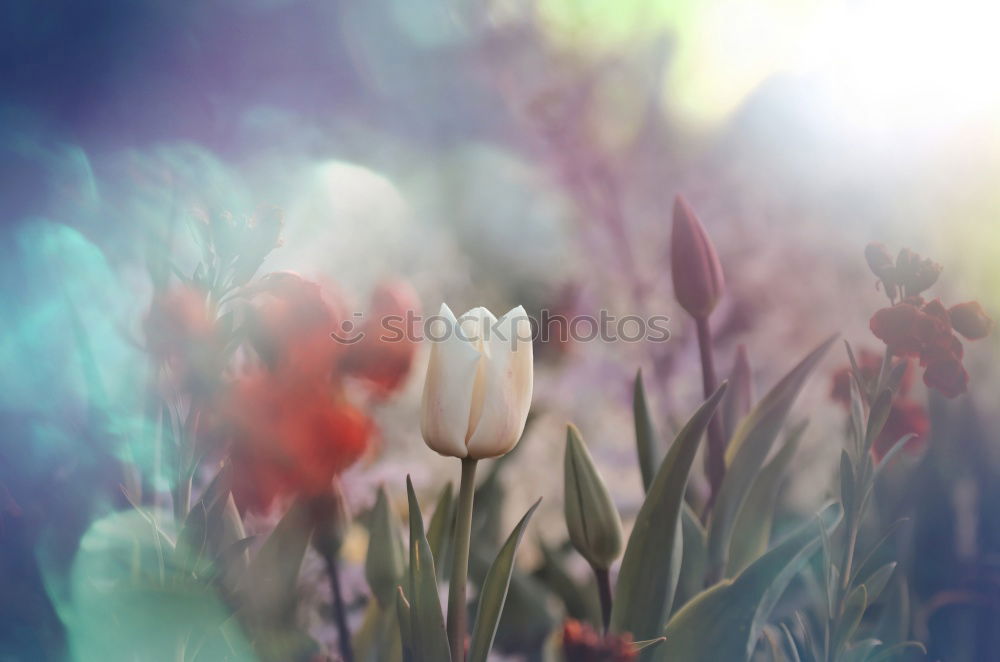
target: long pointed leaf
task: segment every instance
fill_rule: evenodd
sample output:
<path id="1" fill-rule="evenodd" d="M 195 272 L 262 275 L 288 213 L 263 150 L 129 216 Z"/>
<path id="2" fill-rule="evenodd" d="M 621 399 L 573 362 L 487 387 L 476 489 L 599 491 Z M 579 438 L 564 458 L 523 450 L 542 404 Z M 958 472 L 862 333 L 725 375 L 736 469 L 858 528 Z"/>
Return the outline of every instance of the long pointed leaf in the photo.
<path id="1" fill-rule="evenodd" d="M 654 479 L 656 463 L 656 435 L 649 411 L 642 376 L 641 368 L 635 377 L 633 397 L 633 412 L 637 451 L 644 491 L 648 491 Z"/>
<path id="2" fill-rule="evenodd" d="M 779 490 L 782 484 L 782 479 L 798 447 L 798 442 L 805 428 L 804 422 L 789 433 L 779 451 L 764 467 L 757 476 L 737 517 L 732 540 L 726 573 L 727 578 L 733 576 L 766 551 L 770 539 L 775 507 Z"/>
<path id="3" fill-rule="evenodd" d="M 835 339 L 833 335 L 811 352 L 783 378 L 778 383 L 753 409 L 737 428 L 726 454 L 727 471 L 721 485 L 711 517 L 708 534 L 709 571 L 712 576 L 720 576 L 726 565 L 735 521 L 756 476 L 764 462 L 792 406 L 806 379 L 825 354 Z"/>
<path id="4" fill-rule="evenodd" d="M 788 583 L 801 569 L 819 545 L 819 530 L 832 528 L 839 519 L 839 508 L 835 505 L 825 510 L 823 515 L 807 523 L 749 566 L 735 578 L 724 580 L 698 595 L 671 618 L 664 632 L 666 643 L 659 647 L 655 659 L 659 662 L 682 660 L 686 662 L 738 662 L 749 658 L 767 615 Z"/>
<path id="5" fill-rule="evenodd" d="M 638 514 L 621 564 L 611 617 L 611 628 L 617 632 L 630 632 L 636 641 L 659 637 L 673 602 L 682 562 L 680 517 L 687 481 L 700 440 L 726 389 L 725 381 L 698 409 L 677 436 L 662 463 Z"/>
<path id="6" fill-rule="evenodd" d="M 540 498 L 527 512 L 514 529 L 501 549 L 489 570 L 480 592 L 479 601 L 467 662 L 485 662 L 491 649 L 505 601 L 513 570 L 516 552 L 528 522 L 541 501 Z"/>
<path id="7" fill-rule="evenodd" d="M 408 475 L 407 480 L 407 489 L 409 508 L 410 540 L 410 566 L 409 571 L 412 645 L 414 658 L 417 662 L 450 662 L 451 656 L 437 587 L 434 560 L 424 530 L 423 520 L 411 481 Z"/>

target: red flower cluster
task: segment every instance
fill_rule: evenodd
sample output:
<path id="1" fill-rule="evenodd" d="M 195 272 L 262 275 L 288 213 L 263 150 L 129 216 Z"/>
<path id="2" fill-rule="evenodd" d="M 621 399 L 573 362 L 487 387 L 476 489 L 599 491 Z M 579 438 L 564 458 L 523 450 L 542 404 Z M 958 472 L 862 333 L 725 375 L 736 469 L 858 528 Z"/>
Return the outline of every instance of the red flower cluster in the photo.
<path id="1" fill-rule="evenodd" d="M 914 377 L 913 364 L 907 360 L 907 367 L 898 386 L 897 396 L 893 400 L 889 415 L 881 433 L 875 441 L 871 451 L 875 461 L 879 462 L 895 443 L 908 434 L 917 435 L 905 445 L 906 452 L 919 453 L 926 445 L 930 424 L 926 411 L 920 404 L 908 396 Z M 847 365 L 834 373 L 832 381 L 831 397 L 849 410 L 851 403 L 850 381 L 851 377 L 851 366 Z M 871 383 L 878 379 L 882 358 L 877 353 L 867 350 L 862 350 L 857 358 L 859 370 L 865 383 Z"/>
<path id="2" fill-rule="evenodd" d="M 631 636 L 627 634 L 621 635 L 609 634 L 602 636 L 595 631 L 590 625 L 579 621 L 570 619 L 564 623 L 562 635 L 563 651 L 566 662 L 630 662 L 638 657 L 633 648 Z"/>
<path id="3" fill-rule="evenodd" d="M 333 477 L 357 460 L 364 453 L 375 427 L 365 412 L 347 400 L 343 379 L 348 375 L 360 377 L 382 397 L 399 387 L 408 373 L 414 349 L 413 340 L 381 343 L 382 337 L 350 345 L 336 342 L 330 333 L 344 327 L 345 307 L 316 284 L 289 272 L 266 275 L 253 290 L 255 305 L 248 321 L 248 338 L 264 366 L 238 378 L 218 409 L 231 449 L 234 497 L 242 508 L 265 510 L 278 495 L 299 494 L 313 497 L 328 491 Z M 396 285 L 391 289 L 404 292 L 396 297 L 383 286 L 376 291 L 373 307 L 381 315 L 404 315 L 416 302 L 409 289 Z"/>
<path id="4" fill-rule="evenodd" d="M 884 246 L 871 243 L 865 250 L 869 265 L 884 287 L 892 305 L 877 311 L 870 321 L 870 327 L 875 336 L 885 342 L 892 354 L 903 357 L 916 358 L 925 369 L 923 379 L 928 386 L 936 389 L 948 397 L 954 397 L 967 391 L 968 375 L 962 364 L 963 346 L 954 331 L 971 340 L 986 337 L 992 328 L 992 322 L 977 302 L 968 302 L 946 309 L 938 298 L 926 303 L 920 295 L 935 282 L 941 270 L 940 266 L 905 249 L 901 251 L 894 265 Z M 896 293 L 902 293 L 904 298 L 896 303 Z"/>

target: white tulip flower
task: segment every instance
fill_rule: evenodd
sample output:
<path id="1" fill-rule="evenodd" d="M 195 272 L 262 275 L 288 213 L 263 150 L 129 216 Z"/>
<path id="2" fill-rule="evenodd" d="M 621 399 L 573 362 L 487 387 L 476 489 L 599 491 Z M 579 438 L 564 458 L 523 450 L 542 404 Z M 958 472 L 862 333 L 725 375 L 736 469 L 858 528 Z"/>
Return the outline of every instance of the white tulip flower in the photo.
<path id="1" fill-rule="evenodd" d="M 531 402 L 533 383 L 533 362 L 530 320 L 521 306 L 514 308 L 498 320 L 486 308 L 478 307 L 464 314 L 457 320 L 447 305 L 443 304 L 428 336 L 432 344 L 422 403 L 421 429 L 423 437 L 429 447 L 442 455 L 473 459 L 496 457 L 511 451 L 522 434 Z"/>

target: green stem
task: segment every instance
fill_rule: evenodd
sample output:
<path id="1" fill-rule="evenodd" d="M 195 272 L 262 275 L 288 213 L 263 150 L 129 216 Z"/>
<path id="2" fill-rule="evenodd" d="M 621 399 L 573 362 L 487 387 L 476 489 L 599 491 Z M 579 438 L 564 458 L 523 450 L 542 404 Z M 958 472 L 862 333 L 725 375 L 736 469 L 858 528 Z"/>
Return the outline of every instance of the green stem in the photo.
<path id="1" fill-rule="evenodd" d="M 342 662 L 353 662 L 354 659 L 350 631 L 347 623 L 346 612 L 346 607 L 340 582 L 337 560 L 335 554 L 324 554 L 331 587 L 335 623 L 338 633 L 338 643 Z"/>
<path id="2" fill-rule="evenodd" d="M 707 454 L 705 458 L 707 475 L 711 489 L 706 510 L 713 504 L 721 485 L 725 472 L 725 447 L 726 441 L 723 437 L 719 416 L 715 414 L 710 421 L 707 432 L 708 442 Z M 717 387 L 717 379 L 714 364 L 714 358 L 711 341 L 711 335 L 708 317 L 696 318 L 697 333 L 702 369 L 704 397 L 709 398 Z"/>
<path id="3" fill-rule="evenodd" d="M 599 595 L 602 614 L 602 621 L 603 631 L 606 633 L 609 629 L 612 606 L 612 594 L 608 569 L 600 568 L 596 566 L 592 566 L 595 576 Z"/>
<path id="4" fill-rule="evenodd" d="M 454 535 L 454 552 L 449 592 L 447 618 L 447 629 L 451 652 L 452 662 L 463 662 L 465 653 L 466 619 L 467 604 L 466 593 L 474 493 L 474 483 L 477 460 L 472 458 L 463 458 Z"/>

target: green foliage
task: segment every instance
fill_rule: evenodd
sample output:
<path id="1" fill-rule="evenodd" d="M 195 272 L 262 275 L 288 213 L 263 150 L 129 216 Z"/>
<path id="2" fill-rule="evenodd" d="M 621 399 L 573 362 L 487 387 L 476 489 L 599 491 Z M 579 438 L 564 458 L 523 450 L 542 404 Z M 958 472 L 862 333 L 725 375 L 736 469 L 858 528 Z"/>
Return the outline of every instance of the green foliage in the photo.
<path id="1" fill-rule="evenodd" d="M 365 577 L 377 601 L 384 608 L 394 605 L 396 589 L 403 579 L 405 571 L 405 564 L 402 545 L 391 510 L 387 494 L 384 487 L 380 486 L 370 520 L 370 534 L 365 566 Z"/>
<path id="2" fill-rule="evenodd" d="M 681 660 L 688 662 L 707 662 L 747 660 L 773 606 L 788 583 L 802 568 L 819 545 L 821 532 L 832 529 L 840 518 L 839 507 L 831 505 L 814 521 L 807 522 L 785 540 L 752 563 L 733 579 L 725 579 L 698 595 L 671 617 L 664 632 L 667 641 L 657 649 L 656 661 Z"/>
<path id="3" fill-rule="evenodd" d="M 671 608 L 681 569 L 682 542 L 681 515 L 685 488 L 699 443 L 726 389 L 724 382 L 695 413 L 678 434 L 660 467 L 637 517 L 625 551 L 614 595 L 614 604 L 611 615 L 611 628 L 617 632 L 629 632 L 638 640 L 655 638 L 659 636 Z"/>
<path id="4" fill-rule="evenodd" d="M 713 577 L 721 575 L 726 566 L 736 520 L 756 477 L 785 421 L 793 403 L 809 375 L 825 354 L 836 337 L 832 336 L 811 352 L 784 377 L 760 400 L 737 428 L 726 452 L 727 470 L 712 510 L 708 531 L 709 574 Z"/>
<path id="5" fill-rule="evenodd" d="M 410 530 L 408 591 L 406 596 L 410 604 L 409 613 L 410 631 L 408 636 L 404 631 L 403 640 L 409 642 L 415 662 L 445 662 L 451 660 L 451 656 L 438 594 L 434 561 L 424 530 L 423 521 L 412 483 L 407 476 L 407 488 Z"/>
<path id="6" fill-rule="evenodd" d="M 655 476 L 656 458 L 658 444 L 655 430 L 649 410 L 642 377 L 641 368 L 636 374 L 633 391 L 633 412 L 637 453 L 644 490 L 648 491 Z"/>
<path id="7" fill-rule="evenodd" d="M 516 552 L 528 523 L 539 504 L 539 499 L 525 514 L 507 539 L 490 568 L 480 592 L 478 609 L 467 659 L 470 662 L 485 662 L 492 646 L 506 598 L 513 570 Z"/>

